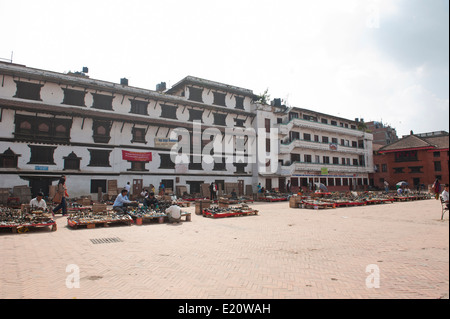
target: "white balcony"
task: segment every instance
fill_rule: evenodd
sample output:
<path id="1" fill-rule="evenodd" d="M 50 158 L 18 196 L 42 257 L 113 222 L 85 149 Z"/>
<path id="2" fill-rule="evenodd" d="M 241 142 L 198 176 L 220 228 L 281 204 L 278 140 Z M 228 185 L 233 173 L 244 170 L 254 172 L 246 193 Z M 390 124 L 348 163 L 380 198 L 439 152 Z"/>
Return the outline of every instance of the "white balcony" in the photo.
<path id="1" fill-rule="evenodd" d="M 366 155 L 367 151 L 366 149 L 345 146 L 337 145 L 337 149 L 332 149 L 329 143 L 313 142 L 315 141 L 305 140 L 296 139 L 291 142 L 286 144 L 280 144 L 279 149 L 279 154 L 288 154 L 292 153 L 294 149 L 298 148 L 304 150 L 310 150 L 323 152 L 327 151 L 338 154 Z"/>
<path id="2" fill-rule="evenodd" d="M 330 175 L 337 174 L 367 174 L 375 172 L 372 167 L 355 166 L 334 164 L 314 163 L 296 162 L 289 165 L 281 165 L 277 173 L 281 175 L 288 176 L 295 174 L 298 174 L 306 172 L 313 172 L 320 173 L 322 168 L 327 168 Z"/>
<path id="3" fill-rule="evenodd" d="M 286 135 L 295 127 L 299 127 L 303 129 L 307 129 L 312 130 L 326 132 L 333 134 L 343 135 L 351 137 L 364 138 L 364 139 L 373 140 L 373 135 L 369 133 L 361 132 L 363 131 L 343 127 L 327 124 L 301 119 L 296 118 L 287 123 L 283 123 L 277 124 L 278 129 L 280 134 Z"/>

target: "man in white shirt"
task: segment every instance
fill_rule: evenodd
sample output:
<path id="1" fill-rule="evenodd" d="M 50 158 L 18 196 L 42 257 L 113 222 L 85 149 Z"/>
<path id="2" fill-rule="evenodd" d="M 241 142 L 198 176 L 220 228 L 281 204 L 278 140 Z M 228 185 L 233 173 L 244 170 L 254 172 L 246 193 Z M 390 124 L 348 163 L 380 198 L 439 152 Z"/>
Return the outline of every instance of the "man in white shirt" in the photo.
<path id="1" fill-rule="evenodd" d="M 41 192 L 40 191 L 37 195 L 37 197 L 32 199 L 30 202 L 30 205 L 32 208 L 46 210 L 47 208 L 47 206 L 45 200 L 43 200 L 44 194 Z"/>
<path id="2" fill-rule="evenodd" d="M 127 183 L 124 188 L 125 189 L 127 190 L 128 194 L 131 194 L 131 187 L 130 182 L 127 182 Z"/>
<path id="3" fill-rule="evenodd" d="M 444 186 L 444 190 L 441 195 L 444 202 L 444 204 L 445 202 L 448 209 L 449 207 L 449 185 L 447 184 L 445 185 Z"/>
<path id="4" fill-rule="evenodd" d="M 168 208 L 165 211 L 168 216 L 170 224 L 171 223 L 180 223 L 181 219 L 181 209 L 180 207 L 176 205 L 173 205 Z"/>

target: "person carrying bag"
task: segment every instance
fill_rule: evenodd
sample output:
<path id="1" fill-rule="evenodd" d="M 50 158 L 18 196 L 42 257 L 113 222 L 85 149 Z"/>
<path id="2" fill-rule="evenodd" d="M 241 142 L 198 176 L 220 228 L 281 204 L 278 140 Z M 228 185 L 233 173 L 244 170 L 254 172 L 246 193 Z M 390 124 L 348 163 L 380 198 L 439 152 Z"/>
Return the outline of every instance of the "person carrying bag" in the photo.
<path id="1" fill-rule="evenodd" d="M 68 197 L 67 189 L 65 184 L 66 178 L 65 176 L 62 176 L 59 181 L 58 184 L 57 191 L 53 199 L 53 203 L 60 204 L 54 208 L 53 211 L 54 214 L 58 212 L 58 211 L 62 209 L 62 214 L 64 217 L 67 213 L 67 208 L 66 197 Z"/>

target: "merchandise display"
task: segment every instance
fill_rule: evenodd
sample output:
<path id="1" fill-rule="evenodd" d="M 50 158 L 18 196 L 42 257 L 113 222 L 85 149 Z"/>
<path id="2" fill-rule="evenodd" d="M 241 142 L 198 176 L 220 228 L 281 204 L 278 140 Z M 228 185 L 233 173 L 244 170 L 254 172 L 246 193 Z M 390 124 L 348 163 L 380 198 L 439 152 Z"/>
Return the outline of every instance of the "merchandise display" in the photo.
<path id="1" fill-rule="evenodd" d="M 143 221 L 147 221 L 157 219 L 159 223 L 163 223 L 168 217 L 166 213 L 166 209 L 173 205 L 174 203 L 170 201 L 163 201 L 158 203 L 158 204 L 155 208 L 151 208 L 143 206 L 137 207 L 130 207 L 127 212 L 129 216 L 130 216 L 135 220 L 136 224 L 141 225 Z M 187 212 L 181 212 L 181 217 L 185 217 L 186 222 L 191 220 L 191 214 Z"/>
<path id="2" fill-rule="evenodd" d="M 258 211 L 251 208 L 247 205 L 243 204 L 241 205 L 230 207 L 213 207 L 205 208 L 203 211 L 203 216 L 206 217 L 219 218 L 239 216 L 257 215 Z"/>
<path id="3" fill-rule="evenodd" d="M 14 232 L 22 232 L 32 227 L 37 227 L 52 226 L 51 231 L 57 231 L 56 222 L 52 219 L 52 214 L 47 211 L 41 210 L 34 210 L 30 208 L 23 204 L 21 209 L 16 209 L 8 207 L 0 207 L 0 228 L 10 228 Z"/>
<path id="4" fill-rule="evenodd" d="M 95 228 L 95 225 L 108 225 L 114 223 L 124 223 L 128 224 L 128 225 L 132 223 L 132 218 L 127 214 L 121 214 L 111 210 L 106 211 L 92 212 L 91 211 L 85 212 L 86 211 L 81 211 L 70 213 L 67 219 L 67 222 L 70 227 L 75 228 L 79 226 L 88 226 L 88 228 Z"/>
<path id="5" fill-rule="evenodd" d="M 319 197 L 314 193 L 309 196 L 293 196 L 290 198 L 291 208 L 306 208 L 319 209 L 358 206 L 390 203 L 401 201 L 410 201 L 431 199 L 431 195 L 426 193 L 412 193 L 400 196 L 396 194 L 377 193 L 369 191 L 365 192 L 329 193 L 323 196 L 323 192 Z"/>

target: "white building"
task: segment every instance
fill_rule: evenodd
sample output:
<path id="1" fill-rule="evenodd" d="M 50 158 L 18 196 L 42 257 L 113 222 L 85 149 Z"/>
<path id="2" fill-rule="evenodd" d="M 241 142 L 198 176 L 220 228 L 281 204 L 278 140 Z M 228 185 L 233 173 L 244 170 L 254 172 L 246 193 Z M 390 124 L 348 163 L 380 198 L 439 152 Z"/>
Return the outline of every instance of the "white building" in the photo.
<path id="1" fill-rule="evenodd" d="M 237 183 L 239 193 L 247 193 L 249 187 L 255 188 L 259 182 L 268 188 L 282 188 L 287 180 L 291 179 L 294 186 L 315 179 L 325 180 L 327 185 L 366 185 L 372 166 L 372 135 L 354 129 L 355 122 L 306 110 L 263 105 L 254 102 L 256 97 L 251 90 L 189 76 L 183 79 L 167 91 L 164 83 L 158 84 L 156 91 L 129 86 L 126 78 L 114 83 L 92 79 L 82 72 L 64 74 L 31 68 L 21 65 L 0 62 L 0 188 L 11 188 L 18 185 L 30 185 L 33 195 L 40 191 L 48 194 L 49 185 L 54 185 L 61 175 L 67 176 L 67 185 L 70 197 L 97 194 L 99 187 L 105 194 L 109 180 L 116 180 L 119 188 L 130 182 L 133 186 L 132 193 L 151 184 L 157 188 L 161 181 L 168 188 L 185 185 L 189 193 L 199 193 L 201 185 L 215 182 L 223 187 L 227 183 Z M 186 161 L 179 163 L 170 153 L 173 145 Z M 207 159 L 208 155 L 215 155 L 215 163 Z"/>
<path id="2" fill-rule="evenodd" d="M 278 170 L 259 174 L 258 182 L 267 188 L 278 188 L 282 190 L 289 179 L 294 189 L 299 186 L 304 189 L 315 183 L 323 183 L 331 191 L 343 191 L 352 189 L 366 189 L 369 185 L 369 173 L 373 173 L 372 134 L 358 130 L 358 122 L 301 108 L 289 108 L 281 105 L 280 100 L 274 100 L 271 106 L 258 105 L 256 109 L 258 125 L 267 128 L 277 128 L 280 143 L 278 147 Z M 268 140 L 267 148 L 273 147 Z"/>
<path id="3" fill-rule="evenodd" d="M 187 76 L 167 92 L 147 90 L 128 86 L 126 79 L 122 79 L 120 84 L 91 79 L 83 73 L 63 74 L 7 63 L 0 63 L 1 84 L 0 89 L 0 157 L 0 188 L 28 184 L 34 194 L 41 190 L 48 194 L 48 185 L 55 184 L 61 175 L 67 175 L 67 186 L 71 197 L 93 194 L 97 194 L 99 186 L 105 193 L 108 180 L 117 180 L 118 187 L 124 187 L 128 181 L 137 189 L 152 184 L 157 188 L 162 180 L 166 188 L 175 189 L 175 185 L 185 185 L 190 193 L 200 193 L 200 184 L 214 181 L 222 185 L 228 182 L 239 183 L 243 193 L 246 185 L 252 185 L 252 175 L 251 166 L 223 162 L 207 164 L 203 162 L 177 165 L 171 160 L 170 151 L 174 143 L 171 133 L 177 129 L 184 129 L 192 133 L 194 120 L 200 120 L 202 132 L 209 128 L 225 134 L 226 127 L 251 127 L 255 116 L 250 110 L 253 97 L 253 91 Z M 192 138 L 190 157 L 197 159 L 194 147 L 203 143 Z M 235 139 L 222 138 L 224 143 L 233 143 Z"/>

